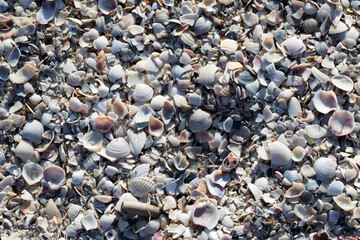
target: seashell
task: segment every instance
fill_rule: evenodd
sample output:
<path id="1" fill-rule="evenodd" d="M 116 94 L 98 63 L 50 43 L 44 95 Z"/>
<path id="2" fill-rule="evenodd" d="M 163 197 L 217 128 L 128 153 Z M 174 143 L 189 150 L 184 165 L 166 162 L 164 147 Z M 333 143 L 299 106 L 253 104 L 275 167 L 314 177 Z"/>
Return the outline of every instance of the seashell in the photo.
<path id="1" fill-rule="evenodd" d="M 82 140 L 83 144 L 83 145 L 88 151 L 95 152 L 100 151 L 100 150 L 102 147 L 103 139 L 103 135 L 100 133 L 96 131 L 90 131 L 84 135 Z"/>
<path id="2" fill-rule="evenodd" d="M 22 176 L 25 181 L 30 185 L 33 185 L 39 182 L 40 182 L 43 177 L 43 168 L 38 164 L 32 162 L 28 162 L 30 163 L 25 164 L 22 169 Z"/>
<path id="3" fill-rule="evenodd" d="M 152 99 L 150 103 L 150 107 L 154 110 L 161 110 L 163 107 L 166 100 L 166 98 L 165 97 L 161 95 L 158 95 L 153 98 Z"/>
<path id="4" fill-rule="evenodd" d="M 353 90 L 354 84 L 351 78 L 347 76 L 343 75 L 339 75 L 331 78 L 331 83 L 336 87 L 344 91 L 349 92 Z"/>
<path id="5" fill-rule="evenodd" d="M 118 159 L 121 158 L 125 158 L 129 156 L 130 152 L 130 147 L 128 143 L 125 139 L 126 138 L 118 137 L 120 138 L 113 139 L 106 147 L 106 154 L 107 154 L 111 157 Z"/>
<path id="6" fill-rule="evenodd" d="M 95 118 L 95 119 L 92 123 L 93 130 L 97 131 L 104 134 L 111 130 L 114 126 L 114 121 L 111 117 L 103 116 L 99 116 Z"/>
<path id="7" fill-rule="evenodd" d="M 216 65 L 212 64 L 208 64 L 200 69 L 199 72 L 199 77 L 197 82 L 200 84 L 206 85 L 207 86 L 211 86 L 215 84 L 218 80 L 220 76 L 220 73 L 218 72 L 218 68 Z"/>
<path id="8" fill-rule="evenodd" d="M 294 208 L 294 214 L 299 218 L 302 220 L 307 219 L 309 216 L 309 214 L 306 209 L 302 204 L 296 204 Z"/>
<path id="9" fill-rule="evenodd" d="M 151 216 L 152 217 L 158 217 L 160 214 L 160 208 L 156 206 L 140 202 L 130 201 L 123 201 L 121 210 L 130 214 L 142 216 L 147 217 Z"/>
<path id="10" fill-rule="evenodd" d="M 309 137 L 314 139 L 318 139 L 323 137 L 326 136 L 327 132 L 326 129 L 325 129 L 318 125 L 309 125 L 305 127 L 305 134 Z"/>
<path id="11" fill-rule="evenodd" d="M 159 120 L 155 118 L 151 115 L 148 124 L 148 131 L 150 135 L 155 137 L 159 137 L 163 134 L 164 130 L 164 124 Z"/>
<path id="12" fill-rule="evenodd" d="M 140 164 L 131 171 L 130 178 L 129 178 L 130 180 L 136 177 L 147 177 L 149 173 L 150 169 L 150 164 Z"/>
<path id="13" fill-rule="evenodd" d="M 46 214 L 49 219 L 51 219 L 55 217 L 55 216 L 58 217 L 60 216 L 60 212 L 56 205 L 52 199 L 50 199 L 47 203 L 45 209 Z"/>
<path id="14" fill-rule="evenodd" d="M 196 225 L 198 225 L 206 228 L 210 230 L 214 228 L 218 223 L 220 219 L 220 213 L 216 206 L 209 201 L 200 199 L 194 204 L 191 210 L 191 216 L 192 222 Z"/>
<path id="15" fill-rule="evenodd" d="M 291 97 L 291 98 L 288 105 L 288 115 L 294 117 L 296 117 L 301 110 L 301 105 L 298 99 L 294 97 Z"/>
<path id="16" fill-rule="evenodd" d="M 223 160 L 222 165 L 222 170 L 228 172 L 237 167 L 238 163 L 240 162 L 240 158 L 231 152 L 230 152 L 228 156 Z"/>
<path id="17" fill-rule="evenodd" d="M 336 197 L 333 197 L 334 202 L 342 209 L 346 211 L 350 211 L 354 209 L 356 205 L 357 202 L 355 201 L 351 201 L 351 198 L 349 197 L 344 193 Z"/>
<path id="18" fill-rule="evenodd" d="M 23 84 L 30 80 L 35 74 L 37 71 L 36 65 L 35 62 L 31 61 L 30 62 L 26 62 L 24 66 L 18 71 L 14 74 L 10 74 L 10 81 L 15 84 Z"/>
<path id="19" fill-rule="evenodd" d="M 54 18 L 56 9 L 56 1 L 46 0 L 48 1 L 43 2 L 43 3 L 40 9 L 37 13 L 36 15 L 36 19 L 39 24 L 47 24 Z"/>
<path id="20" fill-rule="evenodd" d="M 344 136 L 349 134 L 354 131 L 355 127 L 356 127 L 353 113 L 349 111 L 343 110 L 339 110 L 334 113 L 332 117 L 330 117 L 328 124 L 328 126 L 332 132 L 335 136 Z"/>
<path id="21" fill-rule="evenodd" d="M 230 39 L 223 39 L 225 40 L 221 40 L 220 45 L 220 49 L 226 53 L 226 54 L 230 55 L 235 53 L 238 47 L 238 45 L 237 41 Z"/>
<path id="22" fill-rule="evenodd" d="M 332 24 L 329 29 L 329 34 L 331 35 L 340 34 L 346 32 L 348 29 L 347 25 L 345 23 L 341 22 L 340 22 L 335 26 L 336 25 Z"/>
<path id="23" fill-rule="evenodd" d="M 190 32 L 187 31 L 185 32 L 184 33 L 180 35 L 180 38 L 184 44 L 185 44 L 193 49 L 193 48 L 197 48 L 198 47 L 196 42 L 194 38 L 190 33 Z"/>
<path id="24" fill-rule="evenodd" d="M 130 128 L 127 132 L 127 136 L 129 143 L 131 152 L 135 155 L 136 155 L 140 154 L 145 145 L 146 141 L 146 133 L 143 131 L 139 131 L 131 129 Z"/>
<path id="25" fill-rule="evenodd" d="M 262 177 L 258 179 L 255 182 L 255 184 L 260 190 L 268 192 L 269 190 L 270 192 L 270 188 L 268 182 L 268 180 L 264 177 Z"/>
<path id="26" fill-rule="evenodd" d="M 123 78 L 123 69 L 121 65 L 118 65 L 111 67 L 108 73 L 108 77 L 110 82 L 114 82 L 119 79 Z"/>
<path id="27" fill-rule="evenodd" d="M 188 122 L 188 126 L 190 130 L 194 133 L 204 132 L 205 131 L 210 127 L 212 123 L 212 119 L 210 114 L 200 109 L 197 109 L 190 117 Z"/>
<path id="28" fill-rule="evenodd" d="M 290 150 L 282 143 L 278 141 L 276 141 L 269 144 L 268 145 L 271 157 L 271 167 L 275 169 L 288 169 L 291 165 L 292 163 L 291 158 L 292 154 Z"/>
<path id="29" fill-rule="evenodd" d="M 87 231 L 95 229 L 99 228 L 98 227 L 98 222 L 94 215 L 94 212 L 91 210 L 87 210 L 89 211 L 85 212 L 81 219 L 81 222 L 84 227 L 86 230 Z"/>
<path id="30" fill-rule="evenodd" d="M 68 217 L 72 222 L 75 219 L 80 212 L 82 208 L 81 206 L 76 204 L 70 203 L 68 210 L 67 211 Z"/>
<path id="31" fill-rule="evenodd" d="M 109 229 L 115 220 L 116 217 L 115 214 L 103 214 L 99 220 L 100 225 L 102 229 Z"/>
<path id="32" fill-rule="evenodd" d="M 177 154 L 174 159 L 174 165 L 177 170 L 182 171 L 183 171 L 189 166 L 189 162 L 187 160 L 186 156 L 185 156 L 182 154 Z"/>
<path id="33" fill-rule="evenodd" d="M 71 97 L 69 101 L 69 105 L 70 109 L 74 112 L 79 112 L 84 113 L 84 114 L 88 112 L 88 107 L 87 105 L 82 103 L 78 98 L 74 97 Z"/>
<path id="34" fill-rule="evenodd" d="M 298 162 L 302 161 L 306 154 L 306 153 L 305 149 L 300 146 L 298 146 L 293 149 L 291 158 L 294 162 Z"/>
<path id="35" fill-rule="evenodd" d="M 6 81 L 9 78 L 11 71 L 10 65 L 6 63 L 2 63 L 1 65 L 0 63 L 0 80 Z"/>
<path id="36" fill-rule="evenodd" d="M 285 40 L 285 41 L 281 43 L 281 46 L 285 48 L 286 52 L 291 56 L 299 55 L 299 54 L 303 53 L 306 49 L 305 45 L 304 45 L 303 41 L 295 37 L 292 37 Z"/>
<path id="37" fill-rule="evenodd" d="M 360 207 L 357 207 L 353 209 L 353 212 L 352 219 L 359 219 L 360 217 Z"/>
<path id="38" fill-rule="evenodd" d="M 11 67 L 15 67 L 18 63 L 21 55 L 20 50 L 19 51 L 18 47 L 14 47 L 10 53 L 7 57 L 7 62 Z"/>
<path id="39" fill-rule="evenodd" d="M 101 50 L 105 48 L 109 43 L 109 42 L 105 36 L 101 36 L 99 37 L 95 40 L 93 41 L 93 45 L 95 49 Z"/>
<path id="40" fill-rule="evenodd" d="M 104 235 L 106 240 L 115 240 L 119 239 L 117 237 L 119 233 L 118 233 L 116 229 L 108 229 L 110 230 L 106 231 Z"/>
<path id="41" fill-rule="evenodd" d="M 165 210 L 175 209 L 177 205 L 176 200 L 175 201 L 174 197 L 170 196 L 166 196 L 163 201 L 163 210 L 167 211 Z"/>
<path id="42" fill-rule="evenodd" d="M 34 156 L 34 149 L 31 143 L 31 142 L 24 140 L 20 142 L 15 149 L 15 155 L 20 158 L 23 162 L 27 162 L 28 160 L 32 160 Z"/>
<path id="43" fill-rule="evenodd" d="M 212 183 L 211 177 L 210 175 L 206 175 L 205 180 L 206 178 L 206 185 L 208 190 L 211 195 L 216 197 L 218 198 L 222 198 L 224 196 L 225 190 L 222 186 L 213 182 Z"/>
<path id="44" fill-rule="evenodd" d="M 314 3 L 309 1 L 310 2 L 305 3 L 304 10 L 304 12 L 308 15 L 315 15 L 317 13 L 318 9 L 318 8 Z"/>
<path id="45" fill-rule="evenodd" d="M 326 114 L 337 109 L 337 99 L 335 94 L 333 91 L 329 91 L 319 90 L 314 95 L 313 101 L 315 109 L 324 114 Z"/>
<path id="46" fill-rule="evenodd" d="M 322 157 L 318 159 L 315 162 L 313 167 L 316 173 L 316 176 L 318 180 L 326 182 L 331 180 L 334 177 L 337 166 L 336 160 L 332 158 L 328 158 Z"/>
<path id="47" fill-rule="evenodd" d="M 210 31 L 212 24 L 212 23 L 209 19 L 204 17 L 200 17 L 195 23 L 194 28 L 194 32 L 196 36 L 207 33 Z"/>
<path id="48" fill-rule="evenodd" d="M 143 197 L 147 195 L 149 193 L 155 190 L 155 184 L 150 178 L 144 177 L 137 177 L 130 180 L 128 186 L 129 191 L 131 192 L 133 196 L 138 197 Z"/>
<path id="49" fill-rule="evenodd" d="M 118 7 L 117 1 L 115 0 L 98 0 L 98 5 L 97 5 L 100 11 L 105 15 L 113 15 L 116 11 Z"/>
<path id="50" fill-rule="evenodd" d="M 317 29 L 318 25 L 318 21 L 317 23 L 316 19 L 310 18 L 305 20 L 304 20 L 302 25 L 304 32 L 309 34 L 314 32 Z"/>
<path id="51" fill-rule="evenodd" d="M 345 187 L 345 185 L 340 181 L 332 181 L 327 190 L 327 195 L 333 196 L 337 196 L 343 193 L 343 191 Z"/>
<path id="52" fill-rule="evenodd" d="M 133 120 L 136 124 L 140 124 L 149 122 L 150 118 L 152 115 L 152 111 L 150 107 L 147 105 L 145 104 L 141 106 L 134 117 Z"/>
<path id="53" fill-rule="evenodd" d="M 119 99 L 115 99 L 113 103 L 112 108 L 115 114 L 117 114 L 120 119 L 122 119 L 128 114 L 128 110 L 125 104 Z"/>
<path id="54" fill-rule="evenodd" d="M 286 192 L 284 196 L 286 198 L 296 198 L 301 196 L 305 190 L 304 184 L 300 183 L 294 182 L 291 188 L 289 188 Z"/>
<path id="55" fill-rule="evenodd" d="M 248 187 L 250 191 L 253 195 L 256 201 L 259 201 L 261 198 L 263 194 L 263 193 L 259 188 L 259 187 L 254 184 L 250 184 L 252 183 L 248 184 Z"/>
<path id="56" fill-rule="evenodd" d="M 66 179 L 65 176 L 65 171 L 60 167 L 53 165 L 44 169 L 44 176 L 42 182 L 43 187 L 47 188 L 54 191 L 57 190 L 59 190 L 63 184 L 64 184 Z"/>
<path id="57" fill-rule="evenodd" d="M 42 124 L 37 120 L 33 119 L 26 123 L 22 131 L 22 136 L 26 139 L 33 143 L 39 143 L 41 140 L 44 133 L 44 129 Z"/>
<path id="58" fill-rule="evenodd" d="M 132 94 L 132 98 L 137 102 L 146 102 L 150 100 L 153 96 L 153 89 L 149 86 L 145 84 L 141 83 L 137 84 L 136 85 L 134 91 Z"/>
<path id="59" fill-rule="evenodd" d="M 80 185 L 83 182 L 84 176 L 85 171 L 81 170 L 77 171 L 75 171 L 72 175 L 72 183 L 76 186 Z"/>
<path id="60" fill-rule="evenodd" d="M 315 171 L 311 166 L 307 165 L 303 165 L 300 170 L 300 172 L 303 176 L 308 177 L 310 177 L 315 176 L 316 172 Z"/>
<path id="61" fill-rule="evenodd" d="M 259 18 L 257 14 L 250 12 L 246 13 L 241 14 L 242 18 L 244 22 L 249 28 L 254 27 L 257 23 L 258 25 L 259 19 Z"/>

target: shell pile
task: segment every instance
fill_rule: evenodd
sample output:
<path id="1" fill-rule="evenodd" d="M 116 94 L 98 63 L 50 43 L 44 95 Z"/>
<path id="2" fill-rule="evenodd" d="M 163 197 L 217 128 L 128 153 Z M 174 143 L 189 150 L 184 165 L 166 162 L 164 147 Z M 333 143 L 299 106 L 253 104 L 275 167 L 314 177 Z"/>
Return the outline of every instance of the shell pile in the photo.
<path id="1" fill-rule="evenodd" d="M 360 158 L 359 130 L 360 110 L 360 58 L 359 49 L 360 1 L 356 0 L 213 0 L 191 1 L 159 0 L 0 0 L 0 239 L 212 239 L 354 239 L 360 236 L 360 180 L 359 176 Z"/>

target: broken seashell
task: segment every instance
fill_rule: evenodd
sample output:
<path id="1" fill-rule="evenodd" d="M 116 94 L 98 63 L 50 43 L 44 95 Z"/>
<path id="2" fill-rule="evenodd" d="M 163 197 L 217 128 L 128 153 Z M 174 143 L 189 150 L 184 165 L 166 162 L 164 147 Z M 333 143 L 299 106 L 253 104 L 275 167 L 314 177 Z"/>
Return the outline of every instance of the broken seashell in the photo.
<path id="1" fill-rule="evenodd" d="M 234 154 L 235 153 L 230 152 L 227 157 L 223 160 L 222 166 L 222 170 L 228 172 L 237 167 L 238 163 L 240 162 L 240 158 Z"/>
<path id="2" fill-rule="evenodd" d="M 136 155 L 140 154 L 145 145 L 146 141 L 146 133 L 143 131 L 138 131 L 133 129 L 129 129 L 127 132 L 127 136 L 129 143 L 131 152 L 135 155 Z"/>
<path id="3" fill-rule="evenodd" d="M 281 169 L 285 170 L 289 168 L 291 166 L 292 162 L 291 157 L 292 155 L 290 150 L 282 143 L 278 141 L 276 141 L 269 144 L 268 145 L 271 157 L 271 167 L 275 169 Z"/>
<path id="4" fill-rule="evenodd" d="M 223 39 L 225 40 L 221 40 L 220 45 L 220 49 L 226 53 L 226 54 L 230 55 L 235 53 L 238 47 L 238 43 L 234 40 L 230 39 Z"/>
<path id="5" fill-rule="evenodd" d="M 315 139 L 321 138 L 325 136 L 327 132 L 325 129 L 318 125 L 309 125 L 305 127 L 305 134 L 309 137 Z"/>
<path id="6" fill-rule="evenodd" d="M 93 130 L 97 131 L 104 134 L 111 130 L 114 126 L 114 121 L 111 117 L 103 116 L 99 116 L 95 118 L 95 119 L 92 123 Z"/>
<path id="7" fill-rule="evenodd" d="M 174 165 L 176 169 L 180 171 L 184 171 L 189 165 L 189 162 L 188 162 L 186 157 L 182 154 L 177 154 L 174 159 Z"/>
<path id="8" fill-rule="evenodd" d="M 23 137 L 31 142 L 35 143 L 39 143 L 41 140 L 44 133 L 44 129 L 42 124 L 37 120 L 33 119 L 26 123 L 22 131 L 22 135 Z"/>
<path id="9" fill-rule="evenodd" d="M 155 118 L 151 115 L 148 124 L 148 131 L 150 135 L 155 137 L 159 137 L 163 134 L 164 130 L 164 124 L 159 120 Z"/>
<path id="10" fill-rule="evenodd" d="M 331 196 L 337 196 L 343 193 L 343 191 L 345 187 L 345 185 L 340 181 L 332 181 L 327 190 L 327 194 Z"/>
<path id="11" fill-rule="evenodd" d="M 9 77 L 11 72 L 11 68 L 10 68 L 9 64 L 5 63 L 1 63 L 3 64 L 0 64 L 0 80 L 6 81 L 6 79 L 7 81 Z"/>
<path id="12" fill-rule="evenodd" d="M 306 49 L 305 45 L 304 45 L 303 41 L 295 37 L 292 37 L 285 40 L 285 41 L 281 43 L 281 46 L 283 46 L 288 54 L 291 56 L 295 56 L 300 54 L 304 52 Z"/>
<path id="13" fill-rule="evenodd" d="M 344 136 L 349 134 L 354 131 L 355 127 L 355 123 L 354 116 L 351 112 L 344 110 L 339 110 L 334 113 L 332 117 L 330 117 L 328 124 L 329 127 L 332 132 L 335 136 Z"/>
<path id="14" fill-rule="evenodd" d="M 333 76 L 331 79 L 331 83 L 336 87 L 344 91 L 349 92 L 353 90 L 354 84 L 351 78 L 347 76 L 343 75 L 339 75 L 337 76 Z"/>
<path id="15" fill-rule="evenodd" d="M 118 7 L 117 1 L 115 0 L 99 0 L 97 5 L 100 11 L 105 15 L 111 15 L 115 13 Z"/>
<path id="16" fill-rule="evenodd" d="M 115 114 L 117 114 L 120 119 L 124 118 L 128 113 L 128 110 L 126 105 L 119 99 L 115 99 L 113 103 L 112 108 Z"/>
<path id="17" fill-rule="evenodd" d="M 43 177 L 43 168 L 38 164 L 31 162 L 24 165 L 22 171 L 22 176 L 26 182 L 30 185 L 33 185 L 39 182 L 40 182 Z"/>
<path id="18" fill-rule="evenodd" d="M 218 68 L 216 65 L 212 64 L 209 64 L 199 69 L 199 78 L 197 82 L 200 84 L 206 85 L 207 86 L 211 86 L 215 84 L 218 80 L 220 76 L 220 73 L 218 72 Z"/>
<path id="19" fill-rule="evenodd" d="M 10 81 L 15 84 L 23 84 L 30 80 L 35 74 L 37 71 L 36 65 L 35 62 L 31 61 L 30 62 L 26 62 L 24 66 L 17 72 L 14 74 L 10 74 Z"/>
<path id="20" fill-rule="evenodd" d="M 34 149 L 31 143 L 31 142 L 24 140 L 20 142 L 15 149 L 15 155 L 20 158 L 23 162 L 27 162 L 28 160 L 32 160 L 34 155 Z"/>
<path id="21" fill-rule="evenodd" d="M 94 215 L 95 213 L 93 211 L 89 210 L 88 211 L 84 213 L 83 217 L 81 219 L 81 223 L 87 231 L 89 231 L 98 228 L 98 222 Z"/>
<path id="22" fill-rule="evenodd" d="M 54 18 L 56 9 L 56 1 L 48 0 L 44 2 L 43 3 L 39 11 L 37 12 L 36 17 L 37 22 L 41 24 L 47 24 Z"/>
<path id="23" fill-rule="evenodd" d="M 348 195 L 344 193 L 336 197 L 333 197 L 334 202 L 342 209 L 346 211 L 350 211 L 354 209 L 356 205 L 357 202 L 355 201 L 351 201 L 351 198 L 346 196 Z"/>
<path id="24" fill-rule="evenodd" d="M 220 219 L 220 213 L 216 206 L 208 200 L 204 200 L 200 199 L 194 204 L 191 210 L 191 216 L 192 222 L 196 225 L 198 225 L 206 228 L 210 230 L 214 228 L 218 223 Z"/>
<path id="25" fill-rule="evenodd" d="M 123 69 L 121 65 L 118 65 L 111 67 L 108 73 L 108 77 L 110 82 L 115 82 L 117 80 L 122 78 L 124 74 L 123 71 Z"/>
<path id="26" fill-rule="evenodd" d="M 284 196 L 286 198 L 296 198 L 301 196 L 305 190 L 304 184 L 300 183 L 294 182 L 291 188 L 289 188 L 286 192 Z"/>

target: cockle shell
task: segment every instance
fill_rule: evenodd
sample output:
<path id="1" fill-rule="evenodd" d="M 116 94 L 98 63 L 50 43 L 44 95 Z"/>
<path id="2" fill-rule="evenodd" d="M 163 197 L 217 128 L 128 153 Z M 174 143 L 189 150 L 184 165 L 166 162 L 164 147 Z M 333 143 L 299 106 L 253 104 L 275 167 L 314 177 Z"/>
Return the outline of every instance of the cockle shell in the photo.
<path id="1" fill-rule="evenodd" d="M 190 117 L 188 122 L 188 126 L 190 130 L 194 133 L 204 132 L 205 131 L 210 127 L 212 123 L 212 119 L 210 114 L 200 109 L 197 109 Z"/>
<path id="2" fill-rule="evenodd" d="M 130 154 L 130 150 L 129 143 L 124 139 L 126 138 L 118 137 L 120 138 L 113 139 L 106 147 L 106 152 L 109 156 L 117 159 L 121 158 L 125 158 Z"/>
<path id="3" fill-rule="evenodd" d="M 218 72 L 218 68 L 216 65 L 212 64 L 208 64 L 200 69 L 199 72 L 199 78 L 197 82 L 200 84 L 206 85 L 207 86 L 211 86 L 215 84 L 218 80 L 220 76 L 220 73 Z"/>
<path id="4" fill-rule="evenodd" d="M 123 69 L 121 65 L 118 65 L 111 67 L 108 73 L 108 77 L 110 82 L 115 82 L 117 80 L 122 78 L 124 74 L 123 71 Z"/>
<path id="5" fill-rule="evenodd" d="M 211 28 L 212 24 L 212 23 L 209 19 L 204 17 L 200 17 L 195 23 L 194 27 L 194 31 L 196 35 L 200 35 L 206 33 L 208 33 Z"/>
<path id="6" fill-rule="evenodd" d="M 33 185 L 39 182 L 40 182 L 43 177 L 43 168 L 38 164 L 31 162 L 29 162 L 23 166 L 22 172 L 22 176 L 26 182 L 30 185 Z"/>
<path id="7" fill-rule="evenodd" d="M 129 178 L 130 180 L 136 177 L 147 177 L 149 173 L 150 169 L 150 164 L 140 164 L 131 171 L 130 178 Z"/>
<path id="8" fill-rule="evenodd" d="M 161 110 L 163 107 L 166 100 L 166 98 L 165 97 L 161 95 L 158 95 L 153 98 L 152 99 L 150 103 L 151 108 L 155 110 Z"/>
<path id="9" fill-rule="evenodd" d="M 24 66 L 18 71 L 14 74 L 11 74 L 10 77 L 10 81 L 15 84 L 23 84 L 30 80 L 35 74 L 37 71 L 36 65 L 35 62 L 31 61 L 30 62 L 26 62 Z"/>
<path id="10" fill-rule="evenodd" d="M 15 155 L 20 158 L 23 162 L 27 162 L 28 160 L 32 160 L 32 159 L 34 155 L 34 149 L 30 141 L 22 140 L 17 146 L 15 149 Z"/>
<path id="11" fill-rule="evenodd" d="M 138 197 L 142 197 L 153 191 L 155 188 L 155 184 L 150 178 L 144 177 L 136 177 L 132 179 L 131 179 L 128 186 L 129 191 L 131 192 L 133 196 Z"/>
<path id="12" fill-rule="evenodd" d="M 206 175 L 205 177 L 206 181 L 206 185 L 208 190 L 211 195 L 218 198 L 222 198 L 223 197 L 225 192 L 225 188 L 218 184 L 213 182 L 210 175 Z"/>
<path id="13" fill-rule="evenodd" d="M 116 12 L 118 5 L 116 0 L 98 0 L 98 5 L 97 5 L 100 11 L 105 15 L 114 14 Z"/>
<path id="14" fill-rule="evenodd" d="M 348 92 L 353 90 L 354 84 L 353 80 L 349 77 L 344 75 L 339 75 L 337 76 L 333 76 L 331 79 L 331 83 L 336 87 L 344 91 Z"/>
<path id="15" fill-rule="evenodd" d="M 148 124 L 148 131 L 150 135 L 155 137 L 159 137 L 163 134 L 164 130 L 164 124 L 159 120 L 155 118 L 151 115 Z"/>
<path id="16" fill-rule="evenodd" d="M 343 110 L 339 110 L 334 113 L 332 117 L 330 117 L 328 124 L 329 127 L 335 136 L 344 136 L 349 134 L 354 131 L 355 127 L 356 127 L 353 113 L 349 111 Z"/>
<path id="17" fill-rule="evenodd" d="M 234 54 L 238 47 L 238 43 L 234 40 L 230 39 L 223 39 L 225 40 L 221 40 L 220 45 L 220 49 L 225 52 L 225 53 L 229 55 Z"/>
<path id="18" fill-rule="evenodd" d="M 318 111 L 324 114 L 326 114 L 337 109 L 337 99 L 335 93 L 332 91 L 328 91 L 320 90 L 315 93 L 314 96 L 313 100 L 314 106 Z"/>
<path id="19" fill-rule="evenodd" d="M 318 180 L 327 182 L 328 181 L 329 181 L 334 177 L 337 166 L 336 160 L 332 158 L 328 158 L 322 157 L 318 159 L 315 162 L 313 167 L 316 173 L 316 176 Z"/>
<path id="20" fill-rule="evenodd" d="M 35 143 L 39 143 L 41 140 L 44 133 L 44 128 L 42 124 L 37 120 L 33 119 L 26 123 L 22 131 L 22 135 L 23 137 L 31 142 Z"/>
<path id="21" fill-rule="evenodd" d="M 146 102 L 150 100 L 153 96 L 153 89 L 149 86 L 145 84 L 141 83 L 137 84 L 136 85 L 134 91 L 132 95 L 132 98 L 137 102 Z"/>
<path id="22" fill-rule="evenodd" d="M 288 54 L 291 56 L 295 56 L 300 54 L 304 52 L 306 49 L 305 45 L 304 45 L 303 41 L 295 37 L 292 37 L 285 40 L 285 41 L 281 43 L 281 46 L 283 46 Z"/>
<path id="23" fill-rule="evenodd" d="M 271 167 L 275 169 L 287 169 L 291 166 L 292 162 L 291 157 L 292 154 L 290 150 L 282 143 L 278 141 L 274 141 L 276 142 L 269 143 L 268 146 L 270 152 L 271 158 Z"/>
<path id="24" fill-rule="evenodd" d="M 331 196 L 337 196 L 343 193 L 343 191 L 345 187 L 345 185 L 340 181 L 332 181 L 327 190 L 327 194 Z"/>
<path id="25" fill-rule="evenodd" d="M 90 131 L 83 136 L 83 141 L 82 139 L 83 145 L 88 151 L 95 152 L 100 151 L 100 150 L 102 147 L 103 139 L 103 135 L 100 133 L 96 131 Z"/>
<path id="26" fill-rule="evenodd" d="M 218 223 L 220 219 L 220 213 L 216 206 L 212 203 L 209 201 L 200 199 L 194 204 L 191 210 L 191 216 L 192 222 L 196 225 L 198 225 L 206 228 L 210 230 L 214 228 Z"/>
<path id="27" fill-rule="evenodd" d="M 66 179 L 65 176 L 65 171 L 60 167 L 53 165 L 44 169 L 44 178 L 43 176 L 42 184 L 44 187 L 54 191 L 57 190 L 59 190 L 64 183 Z"/>

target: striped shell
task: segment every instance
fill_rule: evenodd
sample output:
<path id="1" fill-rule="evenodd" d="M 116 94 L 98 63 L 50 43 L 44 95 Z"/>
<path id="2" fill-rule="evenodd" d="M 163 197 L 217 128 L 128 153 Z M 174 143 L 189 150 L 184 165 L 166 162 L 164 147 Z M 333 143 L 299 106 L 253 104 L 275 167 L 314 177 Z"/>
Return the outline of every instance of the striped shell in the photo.
<path id="1" fill-rule="evenodd" d="M 139 177 L 147 177 L 149 173 L 150 169 L 150 164 L 140 164 L 131 171 L 130 178 L 131 179 Z"/>
<path id="2" fill-rule="evenodd" d="M 130 149 L 129 144 L 125 139 L 126 138 L 118 137 L 120 138 L 113 139 L 106 147 L 106 153 L 110 156 L 118 159 L 127 157 L 130 153 Z"/>
<path id="3" fill-rule="evenodd" d="M 155 188 L 155 184 L 150 178 L 144 177 L 136 177 L 132 179 L 131 179 L 129 183 L 128 188 L 134 197 L 142 197 L 146 195 L 150 192 L 152 192 Z"/>

